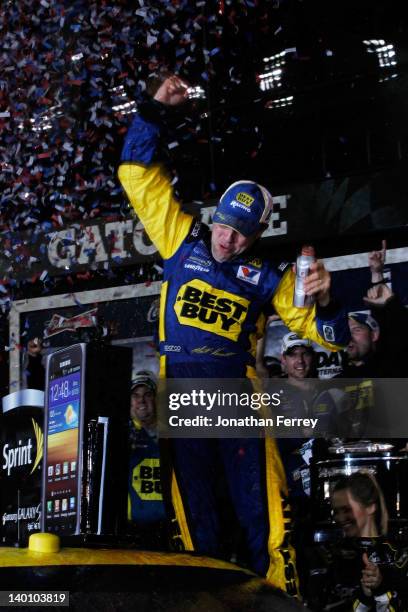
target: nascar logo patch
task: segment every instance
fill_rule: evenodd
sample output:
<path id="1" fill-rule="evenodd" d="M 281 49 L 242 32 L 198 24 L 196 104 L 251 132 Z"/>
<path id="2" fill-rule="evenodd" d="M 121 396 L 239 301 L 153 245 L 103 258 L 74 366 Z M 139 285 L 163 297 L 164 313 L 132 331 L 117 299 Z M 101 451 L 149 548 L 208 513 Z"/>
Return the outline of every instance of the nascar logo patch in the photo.
<path id="1" fill-rule="evenodd" d="M 237 274 L 237 278 L 238 278 L 247 282 L 254 285 L 258 285 L 260 279 L 261 271 L 259 270 L 255 270 L 249 267 L 244 265 L 240 265 Z"/>

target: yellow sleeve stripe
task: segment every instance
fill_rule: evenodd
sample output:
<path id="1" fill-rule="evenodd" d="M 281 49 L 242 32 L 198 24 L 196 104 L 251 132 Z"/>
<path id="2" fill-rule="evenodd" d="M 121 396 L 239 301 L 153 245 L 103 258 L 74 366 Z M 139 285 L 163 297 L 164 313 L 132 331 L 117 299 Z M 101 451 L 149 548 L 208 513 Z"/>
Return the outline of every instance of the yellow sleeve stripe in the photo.
<path id="1" fill-rule="evenodd" d="M 177 250 L 188 234 L 193 217 L 183 212 L 178 201 L 174 198 L 173 190 L 168 177 L 161 166 L 157 165 L 148 166 L 132 163 L 124 163 L 120 165 L 118 173 L 119 179 L 133 207 L 144 227 L 150 239 L 157 248 L 161 256 L 165 259 L 170 258 Z"/>

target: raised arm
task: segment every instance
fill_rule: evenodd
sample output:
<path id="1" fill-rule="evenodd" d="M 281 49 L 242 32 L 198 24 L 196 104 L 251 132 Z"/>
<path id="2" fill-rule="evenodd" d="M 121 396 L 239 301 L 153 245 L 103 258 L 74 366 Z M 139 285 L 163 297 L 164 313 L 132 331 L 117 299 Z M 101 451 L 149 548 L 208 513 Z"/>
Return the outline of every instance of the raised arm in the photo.
<path id="1" fill-rule="evenodd" d="M 179 202 L 175 199 L 170 179 L 161 162 L 159 144 L 164 129 L 162 116 L 166 113 L 166 107 L 180 104 L 185 100 L 187 84 L 173 74 L 164 81 L 148 105 L 137 114 L 127 134 L 121 157 L 121 162 L 118 173 L 120 181 L 134 209 L 142 223 L 150 239 L 155 245 L 163 258 L 169 258 L 176 252 L 189 231 L 193 218 L 181 210 Z"/>

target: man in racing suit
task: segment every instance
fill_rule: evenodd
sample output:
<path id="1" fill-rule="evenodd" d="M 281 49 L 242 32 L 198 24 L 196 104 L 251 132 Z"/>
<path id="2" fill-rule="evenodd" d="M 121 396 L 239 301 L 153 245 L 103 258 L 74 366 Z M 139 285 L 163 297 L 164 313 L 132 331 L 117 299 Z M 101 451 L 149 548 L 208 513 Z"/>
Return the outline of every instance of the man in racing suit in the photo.
<path id="1" fill-rule="evenodd" d="M 164 277 L 161 295 L 159 332 L 162 376 L 177 378 L 254 377 L 256 344 L 267 315 L 276 312 L 291 330 L 308 337 L 333 350 L 344 345 L 348 339 L 347 320 L 329 298 L 330 276 L 320 261 L 314 264 L 305 286 L 306 292 L 317 295 L 317 306 L 307 309 L 293 308 L 294 273 L 286 263 L 277 267 L 253 255 L 250 248 L 266 227 L 272 210 L 272 197 L 266 189 L 250 181 L 235 182 L 223 196 L 215 214 L 212 232 L 198 220 L 182 211 L 174 196 L 170 180 L 161 163 L 160 146 L 163 136 L 163 120 L 170 107 L 182 103 L 186 97 L 186 84 L 176 76 L 170 76 L 160 86 L 151 102 L 141 109 L 129 129 L 123 150 L 119 178 L 150 238 L 157 247 L 164 261 Z M 219 465 L 213 464 L 217 457 L 228 482 L 228 488 L 238 520 L 245 533 L 252 568 L 279 587 L 295 595 L 297 588 L 292 551 L 289 541 L 289 515 L 285 495 L 287 491 L 282 464 L 274 439 L 267 438 L 263 441 L 257 439 L 223 440 L 196 439 L 173 440 L 173 477 L 171 487 L 172 499 L 183 548 L 210 555 L 219 554 L 220 526 L 213 484 Z"/>

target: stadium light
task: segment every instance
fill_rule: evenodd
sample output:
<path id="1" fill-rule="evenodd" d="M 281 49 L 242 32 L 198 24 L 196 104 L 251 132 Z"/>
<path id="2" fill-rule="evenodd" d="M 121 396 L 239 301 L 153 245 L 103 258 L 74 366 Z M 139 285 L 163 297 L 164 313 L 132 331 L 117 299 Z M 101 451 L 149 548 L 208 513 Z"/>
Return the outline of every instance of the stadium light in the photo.
<path id="1" fill-rule="evenodd" d="M 296 53 L 296 48 L 288 48 L 272 56 L 263 58 L 263 64 L 264 64 L 262 73 L 257 75 L 257 80 L 259 83 L 260 90 L 263 92 L 276 89 L 282 86 L 282 78 L 288 55 Z"/>
<path id="2" fill-rule="evenodd" d="M 378 63 L 380 68 L 386 68 L 391 67 L 397 65 L 395 48 L 393 44 L 387 44 L 385 40 L 381 39 L 367 39 L 362 41 L 366 47 L 367 53 L 375 53 L 377 57 Z"/>

